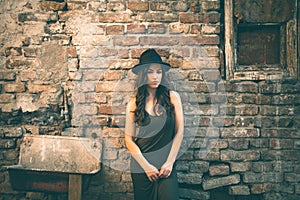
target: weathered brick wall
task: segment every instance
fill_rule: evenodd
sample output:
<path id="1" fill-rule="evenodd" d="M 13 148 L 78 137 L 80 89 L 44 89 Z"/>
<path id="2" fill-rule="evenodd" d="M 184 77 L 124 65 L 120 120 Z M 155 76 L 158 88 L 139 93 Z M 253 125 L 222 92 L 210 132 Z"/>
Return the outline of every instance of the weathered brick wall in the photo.
<path id="1" fill-rule="evenodd" d="M 177 164 L 180 187 L 180 195 L 182 199 L 298 199 L 300 195 L 300 134 L 299 130 L 300 96 L 300 82 L 292 78 L 274 81 L 234 81 L 224 80 L 222 67 L 223 59 L 222 43 L 223 39 L 223 2 L 218 0 L 155 1 L 91 0 L 11 1 L 0 1 L 1 16 L 0 33 L 1 48 L 0 53 L 0 150 L 0 199 L 21 199 L 27 197 L 33 199 L 65 199 L 66 195 L 57 195 L 22 193 L 10 189 L 8 173 L 3 166 L 17 164 L 19 143 L 23 133 L 39 134 L 72 135 L 103 139 L 102 171 L 94 177 L 89 189 L 84 195 L 83 199 L 133 199 L 130 175 L 128 171 L 128 154 L 125 148 L 123 135 L 125 104 L 132 91 L 133 75 L 129 69 L 138 62 L 138 57 L 145 48 L 157 48 L 164 59 L 172 64 L 173 68 L 170 74 L 174 85 L 181 95 L 184 105 L 186 120 L 186 143 L 189 148 L 185 149 Z"/>

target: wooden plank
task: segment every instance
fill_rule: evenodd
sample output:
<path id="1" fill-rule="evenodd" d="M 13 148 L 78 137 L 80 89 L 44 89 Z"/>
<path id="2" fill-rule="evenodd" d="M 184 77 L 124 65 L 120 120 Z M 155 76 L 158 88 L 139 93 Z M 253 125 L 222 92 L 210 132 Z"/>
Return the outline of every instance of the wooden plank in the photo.
<path id="1" fill-rule="evenodd" d="M 82 194 L 82 175 L 74 174 L 70 174 L 69 177 L 69 185 L 68 196 L 68 200 L 81 200 Z"/>
<path id="2" fill-rule="evenodd" d="M 225 21 L 224 19 L 225 25 L 225 63 L 226 75 L 226 79 L 229 80 L 233 78 L 234 68 L 234 31 L 233 12 L 233 5 L 232 0 L 225 0 L 225 6 L 224 4 L 225 10 Z"/>

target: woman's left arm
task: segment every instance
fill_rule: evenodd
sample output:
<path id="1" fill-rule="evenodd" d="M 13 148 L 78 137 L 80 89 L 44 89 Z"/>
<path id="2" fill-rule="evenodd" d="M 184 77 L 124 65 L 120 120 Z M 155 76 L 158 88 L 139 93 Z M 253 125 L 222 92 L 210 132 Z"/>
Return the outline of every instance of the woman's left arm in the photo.
<path id="1" fill-rule="evenodd" d="M 170 98 L 171 102 L 174 106 L 175 118 L 175 135 L 169 155 L 166 161 L 162 167 L 158 176 L 166 178 L 169 177 L 171 173 L 173 168 L 173 164 L 175 163 L 183 138 L 184 130 L 184 119 L 183 110 L 182 106 L 181 99 L 178 93 L 174 91 L 170 91 Z"/>

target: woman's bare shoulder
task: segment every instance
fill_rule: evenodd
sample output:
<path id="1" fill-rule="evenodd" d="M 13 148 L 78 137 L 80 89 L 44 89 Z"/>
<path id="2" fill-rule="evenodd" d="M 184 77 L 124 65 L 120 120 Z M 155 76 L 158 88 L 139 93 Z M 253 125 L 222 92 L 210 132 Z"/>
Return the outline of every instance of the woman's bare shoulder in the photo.
<path id="1" fill-rule="evenodd" d="M 175 91 L 171 90 L 170 93 L 170 99 L 172 103 L 177 102 L 181 102 L 181 99 L 179 93 Z"/>

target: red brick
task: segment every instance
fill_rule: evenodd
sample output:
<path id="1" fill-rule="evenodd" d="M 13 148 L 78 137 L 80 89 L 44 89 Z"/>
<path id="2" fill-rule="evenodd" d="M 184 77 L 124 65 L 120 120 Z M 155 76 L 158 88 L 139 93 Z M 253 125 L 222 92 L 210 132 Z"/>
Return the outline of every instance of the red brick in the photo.
<path id="1" fill-rule="evenodd" d="M 25 90 L 25 85 L 22 83 L 9 83 L 5 85 L 4 86 L 4 91 L 9 93 L 14 92 L 18 93 L 26 91 Z"/>
<path id="2" fill-rule="evenodd" d="M 146 31 L 145 25 L 135 24 L 130 24 L 128 25 L 127 26 L 127 33 L 134 34 L 138 34 L 145 33 Z"/>
<path id="3" fill-rule="evenodd" d="M 172 22 L 178 22 L 178 14 L 174 13 L 152 13 L 146 12 L 148 13 L 139 13 L 137 16 L 138 19 L 143 19 L 148 22 L 165 22 L 163 23 Z"/>
<path id="4" fill-rule="evenodd" d="M 148 33 L 151 34 L 162 34 L 166 32 L 166 26 L 163 24 L 150 24 L 148 27 Z"/>
<path id="5" fill-rule="evenodd" d="M 76 48 L 73 46 L 71 46 L 67 48 L 67 54 L 69 58 L 76 58 L 78 56 L 77 53 Z"/>
<path id="6" fill-rule="evenodd" d="M 131 15 L 130 13 L 118 13 L 120 14 L 112 13 L 101 13 L 98 17 L 97 23 L 98 22 L 107 23 L 111 23 L 115 22 L 120 23 L 128 23 L 133 22 L 133 18 L 132 20 Z"/>
<path id="7" fill-rule="evenodd" d="M 36 72 L 31 70 L 22 70 L 19 75 L 20 80 L 23 81 L 33 80 L 35 78 Z"/>
<path id="8" fill-rule="evenodd" d="M 171 46 L 178 45 L 180 38 L 176 37 L 169 37 L 165 36 L 153 37 L 145 36 L 140 38 L 140 44 L 143 45 L 157 45 L 162 46 L 166 45 L 167 46 Z"/>
<path id="9" fill-rule="evenodd" d="M 15 95 L 11 94 L 0 94 L 0 103 L 8 103 L 12 102 L 15 98 Z"/>
<path id="10" fill-rule="evenodd" d="M 150 9 L 153 11 L 166 11 L 170 10 L 170 5 L 166 2 L 151 2 L 150 5 Z"/>
<path id="11" fill-rule="evenodd" d="M 271 184 L 269 183 L 264 183 L 260 184 L 253 184 L 251 188 L 251 193 L 255 194 L 259 194 L 269 192 L 271 189 Z"/>
<path id="12" fill-rule="evenodd" d="M 123 77 L 124 73 L 123 71 L 119 71 L 115 70 L 113 71 L 105 71 L 104 74 L 104 79 L 108 81 L 115 80 L 119 80 Z"/>
<path id="13" fill-rule="evenodd" d="M 19 47 L 10 47 L 6 49 L 5 52 L 6 56 L 11 56 L 11 55 L 15 56 L 19 56 L 22 55 L 22 49 Z"/>
<path id="14" fill-rule="evenodd" d="M 193 45 L 197 44 L 198 45 L 207 44 L 214 45 L 212 44 L 218 45 L 220 43 L 218 35 L 201 35 L 197 36 L 183 37 L 180 38 L 180 43 L 183 45 Z"/>
<path id="15" fill-rule="evenodd" d="M 122 35 L 124 32 L 124 27 L 121 25 L 111 25 L 113 26 L 108 26 L 106 29 L 106 34 L 109 35 Z"/>
<path id="16" fill-rule="evenodd" d="M 129 1 L 131 2 L 128 2 L 128 9 L 132 11 L 148 11 L 149 9 L 149 3 L 147 2 Z"/>
<path id="17" fill-rule="evenodd" d="M 47 85 L 35 84 L 28 84 L 28 92 L 31 93 L 36 93 L 46 91 L 54 91 L 55 89 L 56 88 L 52 88 L 51 85 Z"/>
<path id="18" fill-rule="evenodd" d="M 200 15 L 199 18 L 199 22 L 206 23 L 215 23 L 220 22 L 220 18 L 221 16 L 219 12 L 210 12 L 203 15 Z"/>
<path id="19" fill-rule="evenodd" d="M 116 36 L 118 37 L 114 37 L 114 41 L 113 41 L 115 46 L 131 46 L 138 45 L 139 43 L 138 37 L 132 36 Z"/>
<path id="20" fill-rule="evenodd" d="M 0 72 L 0 80 L 9 81 L 15 80 L 15 72 Z"/>
<path id="21" fill-rule="evenodd" d="M 126 109 L 125 106 L 113 106 L 105 105 L 101 105 L 99 108 L 99 114 L 124 114 Z"/>
<path id="22" fill-rule="evenodd" d="M 24 50 L 24 56 L 27 57 L 36 57 L 38 54 L 38 49 L 37 48 L 25 47 Z"/>
<path id="23" fill-rule="evenodd" d="M 180 13 L 179 15 L 179 19 L 181 23 L 197 23 L 201 22 L 199 20 L 199 15 L 194 13 Z"/>
<path id="24" fill-rule="evenodd" d="M 40 4 L 40 6 L 41 10 L 46 11 L 62 11 L 62 10 L 66 9 L 67 3 L 68 2 L 62 2 L 46 1 L 42 1 Z"/>
<path id="25" fill-rule="evenodd" d="M 114 86 L 116 85 L 108 82 L 99 82 L 98 84 L 97 82 L 96 88 L 96 92 L 110 92 L 114 91 L 115 87 Z"/>
<path id="26" fill-rule="evenodd" d="M 191 27 L 191 31 L 189 31 L 193 34 L 200 34 L 201 26 L 199 25 L 192 25 Z"/>

